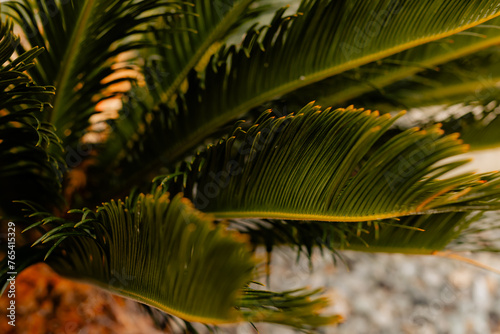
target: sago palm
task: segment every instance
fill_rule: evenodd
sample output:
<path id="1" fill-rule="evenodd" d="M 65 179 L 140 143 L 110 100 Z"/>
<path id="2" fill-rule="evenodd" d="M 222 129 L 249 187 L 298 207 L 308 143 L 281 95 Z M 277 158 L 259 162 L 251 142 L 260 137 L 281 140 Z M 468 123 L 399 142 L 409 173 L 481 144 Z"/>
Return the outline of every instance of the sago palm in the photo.
<path id="1" fill-rule="evenodd" d="M 15 261 L 7 256 L 2 265 L 2 281 L 32 264 L 44 261 L 63 276 L 86 281 L 186 320 L 213 325 L 243 321 L 278 323 L 306 331 L 338 322 L 340 317 L 322 314 L 327 302 L 313 290 L 268 292 L 256 282 L 266 271 L 266 261 L 254 254 L 259 246 L 271 253 L 274 245 L 288 245 L 309 257 L 315 248 L 335 254 L 341 250 L 432 255 L 468 242 L 476 250 L 496 250 L 494 240 L 475 245 L 469 236 L 496 226 L 482 219 L 484 212 L 500 209 L 500 172 L 481 174 L 453 172 L 468 160 L 451 158 L 468 150 L 498 146 L 500 119 L 496 102 L 499 76 L 500 8 L 499 0 L 372 0 L 301 0 L 281 8 L 283 2 L 243 0 L 19 0 L 2 2 L 0 94 L 0 167 L 2 228 L 6 231 L 11 221 L 16 225 Z M 415 120 L 415 107 L 459 104 L 475 105 L 474 112 L 447 117 L 439 124 L 434 116 Z M 116 278 L 117 273 L 133 278 L 124 283 Z"/>

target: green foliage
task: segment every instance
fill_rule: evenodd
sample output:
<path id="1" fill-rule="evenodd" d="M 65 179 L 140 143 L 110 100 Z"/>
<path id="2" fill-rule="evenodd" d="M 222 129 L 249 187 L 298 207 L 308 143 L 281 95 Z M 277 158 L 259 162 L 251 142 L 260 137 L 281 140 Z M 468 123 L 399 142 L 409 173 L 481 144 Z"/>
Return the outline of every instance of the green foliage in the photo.
<path id="1" fill-rule="evenodd" d="M 378 96 L 386 101 L 396 101 L 405 108 L 417 107 L 423 103 L 419 99 L 408 100 L 404 98 L 395 98 L 391 93 L 403 89 L 400 81 L 418 73 L 425 72 L 433 75 L 449 71 L 447 67 L 458 59 L 465 58 L 469 55 L 474 54 L 497 44 L 500 39 L 499 18 L 495 18 L 485 23 L 451 36 L 422 45 L 341 74 L 307 87 L 285 98 L 295 100 L 302 104 L 308 103 L 308 96 L 316 96 L 318 102 L 322 105 L 335 106 L 343 104 L 354 104 L 359 107 L 374 107 L 370 102 Z M 428 95 L 424 93 L 418 96 L 426 101 Z M 484 61 L 483 64 L 488 64 L 489 71 L 493 61 Z M 462 95 L 454 102 L 463 102 Z M 444 103 L 443 99 L 435 103 L 437 104 Z M 399 84 L 386 87 L 396 82 Z M 411 92 L 415 87 L 406 90 Z M 440 92 L 434 96 L 442 96 Z"/>
<path id="2" fill-rule="evenodd" d="M 468 122 L 462 119 L 462 131 L 464 141 L 471 145 L 472 150 L 486 149 L 499 147 L 500 142 L 500 135 L 498 131 L 500 124 L 500 116 L 495 113 L 490 113 L 471 121 L 469 116 Z"/>
<path id="3" fill-rule="evenodd" d="M 499 109 L 495 100 L 484 106 L 480 104 L 474 103 L 471 105 L 456 105 L 448 108 L 445 113 L 450 115 L 445 120 L 439 119 L 443 126 L 443 130 L 447 133 L 459 132 L 462 140 L 469 145 L 473 151 L 497 148 L 500 143 L 500 135 L 497 128 L 500 124 Z M 429 119 L 424 119 L 419 122 L 422 124 L 428 124 L 437 122 L 436 118 L 431 115 Z M 408 114 L 411 118 L 412 113 Z M 402 124 L 403 128 L 406 124 Z"/>
<path id="4" fill-rule="evenodd" d="M 496 100 L 500 94 L 497 84 L 500 74 L 500 68 L 499 63 L 500 55 L 498 46 L 494 46 L 480 52 L 448 62 L 439 66 L 438 70 L 427 70 L 406 79 L 396 84 L 386 87 L 383 96 L 376 94 L 367 97 L 372 103 L 380 106 L 382 110 L 390 111 L 400 107 L 411 108 L 416 108 L 435 105 L 451 105 L 461 103 L 477 103 L 484 105 Z M 497 31 L 499 26 L 495 26 Z"/>
<path id="5" fill-rule="evenodd" d="M 463 174 L 440 180 L 441 176 L 466 162 L 462 161 L 443 164 L 439 161 L 463 152 L 465 148 L 455 135 L 442 136 L 443 132 L 438 126 L 426 130 L 410 129 L 383 143 L 377 142 L 396 119 L 368 111 L 351 109 L 323 110 L 310 104 L 299 112 L 275 119 L 269 112 L 264 113 L 256 123 L 245 132 L 237 125 L 230 136 L 197 155 L 187 167 L 189 172 L 186 178 L 189 183 L 182 189 L 200 210 L 214 214 L 218 218 L 264 218 L 333 221 L 364 221 L 418 214 L 500 208 L 497 198 L 500 191 L 499 173 L 479 175 Z"/>
<path id="6" fill-rule="evenodd" d="M 315 248 L 334 255 L 343 249 L 424 254 L 471 245 L 474 250 L 498 251 L 496 236 L 486 241 L 483 234 L 499 227 L 488 211 L 500 210 L 500 173 L 447 175 L 468 162 L 447 160 L 468 150 L 456 132 L 477 149 L 498 145 L 497 79 L 500 6 L 496 0 L 408 0 L 296 0 L 297 7 L 277 9 L 269 23 L 261 23 L 265 0 L 125 0 L 23 0 L 2 2 L 2 13 L 17 22 L 22 41 L 12 35 L 12 24 L 4 19 L 0 31 L 0 216 L 19 216 L 11 201 L 24 200 L 34 212 L 24 220 L 39 238 L 19 247 L 19 270 L 43 259 L 63 276 L 84 280 L 184 319 L 186 331 L 192 330 L 191 320 L 213 325 L 241 321 L 278 323 L 306 332 L 342 320 L 338 317 L 322 315 L 326 303 L 317 290 L 268 291 L 254 285 L 263 265 L 252 251 L 262 244 L 270 253 L 275 245 L 293 246 L 310 257 Z M 484 106 L 483 112 L 448 118 L 441 127 L 433 117 L 418 124 L 394 125 L 402 113 L 391 116 L 354 108 L 324 109 L 308 101 L 316 99 L 331 106 L 378 108 L 383 112 L 439 104 L 469 103 Z M 83 162 L 64 166 L 69 154 L 90 141 L 85 135 L 100 126 L 102 133 Z M 90 117 L 101 110 L 100 102 L 121 98 L 122 106 L 117 116 L 101 115 L 102 122 L 89 129 Z M 4 283 L 8 272 L 5 259 L 0 268 L 0 276 Z M 63 197 L 77 209 L 61 210 Z M 285 107 L 262 113 L 268 105 Z M 230 127 L 239 116 L 247 120 Z"/>
<path id="7" fill-rule="evenodd" d="M 178 196 L 169 201 L 168 195 L 158 192 L 153 195 L 141 195 L 118 202 L 112 201 L 101 206 L 96 211 L 82 210 L 80 222 L 50 221 L 56 225 L 38 241 L 44 243 L 58 243 L 62 240 L 65 253 L 56 255 L 52 254 L 49 258 L 52 267 L 61 274 L 79 279 L 87 279 L 114 292 L 156 307 L 187 320 L 211 323 L 221 323 L 235 321 L 238 315 L 230 309 L 236 304 L 237 293 L 252 277 L 252 270 L 255 264 L 244 242 L 239 241 L 220 226 L 216 227 L 211 219 L 191 207 L 190 203 Z M 48 217 L 43 222 L 48 223 Z"/>
<path id="8" fill-rule="evenodd" d="M 52 85 L 56 86 L 58 93 L 53 103 L 53 108 L 45 118 L 54 125 L 64 142 L 75 146 L 89 124 L 88 119 L 95 111 L 96 102 L 115 96 L 121 92 L 105 90 L 113 84 L 133 79 L 128 75 L 119 73 L 128 68 L 128 63 L 123 61 L 126 53 L 152 45 L 134 37 L 143 34 L 145 24 L 149 24 L 162 13 L 168 15 L 168 10 L 174 10 L 180 7 L 180 1 L 153 0 L 138 1 L 132 0 L 93 0 L 89 1 L 75 0 L 66 1 L 56 0 L 43 1 L 37 0 L 8 1 L 4 4 L 8 14 L 18 22 L 26 37 L 23 41 L 31 47 L 42 47 L 51 51 L 40 57 L 37 65 L 28 72 L 38 84 Z M 22 52 L 25 48 L 20 44 L 17 52 Z M 113 73 L 114 79 L 108 79 Z"/>
<path id="9" fill-rule="evenodd" d="M 451 243 L 464 238 L 465 232 L 469 235 L 476 235 L 479 231 L 468 228 L 482 217 L 482 213 L 453 212 L 429 215 L 419 215 L 409 216 L 393 219 L 353 223 L 340 222 L 304 221 L 260 220 L 247 221 L 243 223 L 235 220 L 234 225 L 244 233 L 250 235 L 252 244 L 265 246 L 268 252 L 272 252 L 274 245 L 289 245 L 295 247 L 297 251 L 297 257 L 304 253 L 310 260 L 315 249 L 319 249 L 323 255 L 331 251 L 335 261 L 337 256 L 341 259 L 340 250 L 354 250 L 368 252 L 380 252 L 430 255 L 438 251 L 444 250 Z M 495 224 L 490 222 L 489 228 L 482 231 L 492 230 Z M 462 241 L 461 243 L 470 244 L 475 243 Z"/>
<path id="10" fill-rule="evenodd" d="M 327 317 L 319 315 L 324 307 L 328 305 L 328 301 L 323 298 L 314 299 L 312 302 L 310 298 L 321 290 L 312 291 L 296 290 L 280 292 L 275 292 L 260 290 L 245 289 L 243 297 L 239 304 L 239 309 L 249 321 L 258 322 L 266 321 L 265 322 L 288 325 L 304 331 L 309 331 L 321 326 L 336 324 L 343 319 L 339 316 L 333 316 Z"/>
<path id="11" fill-rule="evenodd" d="M 166 17 L 164 21 L 146 37 L 155 45 L 154 52 L 147 50 L 144 57 L 144 78 L 147 86 L 135 86 L 128 94 L 128 103 L 122 112 L 129 116 L 117 119 L 113 124 L 115 131 L 111 134 L 112 138 L 106 147 L 106 152 L 101 155 L 101 163 L 111 170 L 121 163 L 133 171 L 126 171 L 125 175 L 133 173 L 136 169 L 136 165 L 128 166 L 127 160 L 141 160 L 143 165 L 152 158 L 149 151 L 137 157 L 144 149 L 152 149 L 158 143 L 158 135 L 164 132 L 165 115 L 158 115 L 157 105 L 167 106 L 177 96 L 179 87 L 185 82 L 189 72 L 196 67 L 202 70 L 223 40 L 236 28 L 258 13 L 260 8 L 249 10 L 249 6 L 253 0 L 224 1 L 198 0 L 191 3 L 183 4 L 181 14 Z M 130 148 L 138 153 L 130 154 Z M 145 137 L 150 140 L 144 144 Z M 150 132 L 154 132 L 154 136 L 149 136 Z M 182 44 L 183 48 L 175 47 Z M 143 133 L 137 135 L 138 130 Z"/>
<path id="12" fill-rule="evenodd" d="M 48 216 L 27 228 L 29 229 L 49 224 L 54 226 L 33 244 L 51 245 L 45 257 L 53 268 L 60 274 L 77 279 L 84 279 L 118 294 L 150 305 L 189 321 L 218 324 L 244 320 L 283 323 L 303 329 L 336 322 L 339 318 L 321 316 L 317 312 L 327 305 L 324 299 L 310 299 L 317 291 L 293 291 L 278 293 L 257 290 L 246 287 L 254 275 L 255 260 L 249 251 L 245 238 L 234 231 L 228 231 L 223 224 L 215 225 L 211 217 L 194 209 L 189 201 L 179 195 L 170 200 L 168 194 L 156 190 L 154 194 L 131 197 L 123 201 L 105 203 L 94 211 L 87 209 L 70 211 L 82 217 L 76 222 Z M 64 251 L 56 251 L 61 243 Z M 292 316 L 296 322 L 287 322 Z"/>
<path id="13" fill-rule="evenodd" d="M 146 59 L 146 73 L 150 75 L 145 78 L 148 82 L 151 96 L 156 98 L 159 103 L 167 104 L 176 93 L 178 88 L 185 79 L 189 71 L 199 63 L 200 70 L 207 63 L 212 53 L 216 51 L 217 44 L 231 32 L 235 25 L 241 25 L 250 15 L 241 16 L 254 0 L 234 0 L 220 1 L 198 0 L 184 5 L 186 13 L 178 16 L 166 17 L 163 25 L 170 28 L 174 33 L 166 29 L 156 29 L 153 34 L 154 40 L 158 42 L 157 47 L 157 56 L 152 59 Z M 175 47 L 182 44 L 182 48 Z"/>
<path id="14" fill-rule="evenodd" d="M 187 92 L 180 91 L 177 100 L 169 105 L 159 104 L 153 108 L 140 97 L 127 110 L 155 110 L 141 121 L 144 125 L 137 127 L 138 131 L 126 136 L 121 151 L 125 152 L 132 146 L 134 154 L 127 158 L 136 162 L 130 167 L 126 161 L 122 165 L 128 171 L 136 171 L 124 175 L 128 180 L 126 187 L 147 175 L 146 179 L 152 177 L 151 172 L 166 164 L 170 165 L 190 152 L 206 138 L 212 136 L 226 124 L 255 107 L 281 96 L 324 79 L 417 46 L 443 38 L 479 24 L 497 15 L 494 4 L 478 0 L 476 4 L 454 1 L 412 1 L 403 3 L 387 0 L 374 2 L 358 1 L 321 1 L 302 1 L 296 15 L 284 15 L 286 8 L 279 10 L 270 24 L 262 27 L 255 26 L 249 29 L 240 45 L 230 45 L 220 48 L 200 75 L 193 73 L 188 77 Z M 375 20 L 372 13 L 378 13 L 385 24 L 372 33 Z M 447 17 L 447 21 L 433 19 L 437 12 Z M 317 95 L 305 95 L 307 101 L 315 99 Z M 338 29 L 344 25 L 353 29 Z M 382 39 L 376 36 L 389 36 Z M 406 29 L 409 25 L 415 29 Z M 326 33 L 338 31 L 342 33 Z"/>
<path id="15" fill-rule="evenodd" d="M 495 5 L 486 6 L 484 1 L 469 2 L 451 1 L 409 1 L 403 2 L 387 1 L 302 1 L 296 16 L 283 16 L 285 9 L 278 11 L 269 27 L 253 28 L 248 31 L 240 47 L 230 46 L 222 49 L 214 56 L 213 65 L 207 67 L 201 84 L 204 89 L 198 90 L 199 82 L 190 82 L 186 100 L 187 108 L 182 108 L 183 104 L 179 103 L 175 106 L 178 115 L 172 123 L 171 131 L 181 134 L 169 140 L 164 154 L 168 157 L 177 157 L 230 120 L 267 101 L 326 78 L 422 44 L 448 36 L 497 16 Z M 374 23 L 371 13 L 380 13 L 386 22 L 375 34 L 367 35 Z M 447 16 L 447 21 L 436 19 L 434 15 Z M 341 29 L 346 25 L 353 29 Z M 338 31 L 342 33 L 324 33 Z"/>
<path id="16" fill-rule="evenodd" d="M 25 71 L 34 65 L 34 59 L 43 52 L 43 49 L 35 48 L 25 52 L 15 58 L 11 59 L 15 49 L 20 40 L 12 34 L 12 22 L 1 22 L 0 31 L 0 64 L 3 64 L 0 69 L 0 183 L 2 191 L 0 191 L 0 215 L 19 215 L 18 210 L 12 206 L 12 200 L 32 200 L 51 207 L 55 204 L 61 204 L 61 198 L 59 192 L 61 185 L 62 172 L 59 168 L 65 166 L 60 157 L 60 143 L 52 125 L 41 120 L 54 94 L 53 87 L 36 85 Z"/>
<path id="17" fill-rule="evenodd" d="M 400 221 L 396 221 L 394 225 L 390 223 L 386 224 L 367 224 L 364 230 L 364 234 L 357 238 L 353 238 L 341 249 L 348 249 L 372 252 L 385 252 L 394 253 L 403 252 L 407 254 L 433 254 L 434 252 L 443 250 L 450 242 L 458 237 L 472 223 L 481 217 L 480 213 L 453 212 L 439 214 L 415 216 L 403 217 Z"/>

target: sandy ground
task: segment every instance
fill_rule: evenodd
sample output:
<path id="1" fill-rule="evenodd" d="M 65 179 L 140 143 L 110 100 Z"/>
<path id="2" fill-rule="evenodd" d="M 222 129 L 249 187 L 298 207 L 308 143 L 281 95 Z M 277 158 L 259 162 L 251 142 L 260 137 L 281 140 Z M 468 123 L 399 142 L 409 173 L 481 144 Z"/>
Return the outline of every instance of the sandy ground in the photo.
<path id="1" fill-rule="evenodd" d="M 274 276 L 271 282 L 271 288 L 282 286 L 296 287 L 307 285 L 314 287 L 327 286 L 326 294 L 333 302 L 330 311 L 341 315 L 347 320 L 336 328 L 325 328 L 320 333 L 343 334 L 446 334 L 500 334 L 500 275 L 458 261 L 428 256 L 410 256 L 382 254 L 367 254 L 352 252 L 343 253 L 348 267 L 340 263 L 336 266 L 329 260 L 316 256 L 314 260 L 314 273 L 308 272 L 306 260 L 294 265 L 294 260 L 289 252 L 281 252 L 274 256 L 274 270 L 278 270 L 283 274 Z M 475 254 L 472 258 L 496 268 L 500 268 L 500 255 L 488 254 Z M 270 326 L 260 326 L 262 333 L 294 333 L 286 329 Z M 237 333 L 252 333 L 242 326 Z"/>

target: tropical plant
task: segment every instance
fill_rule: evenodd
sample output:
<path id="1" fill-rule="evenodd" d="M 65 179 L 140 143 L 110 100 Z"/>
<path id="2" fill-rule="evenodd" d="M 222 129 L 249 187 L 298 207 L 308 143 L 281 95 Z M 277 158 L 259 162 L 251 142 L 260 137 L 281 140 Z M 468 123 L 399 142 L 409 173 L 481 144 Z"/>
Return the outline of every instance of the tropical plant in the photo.
<path id="1" fill-rule="evenodd" d="M 498 93 L 500 25 L 500 2 L 491 0 L 406 0 L 301 0 L 281 9 L 275 1 L 249 0 L 19 0 L 2 2 L 0 93 L 0 212 L 4 231 L 12 220 L 16 226 L 16 257 L 5 256 L 0 272 L 4 283 L 11 273 L 43 260 L 62 276 L 83 280 L 183 319 L 188 332 L 192 321 L 212 325 L 242 321 L 278 323 L 306 331 L 341 321 L 339 316 L 322 314 L 327 301 L 311 290 L 267 292 L 257 281 L 264 273 L 267 262 L 254 254 L 259 246 L 272 253 L 274 245 L 287 245 L 310 257 L 315 248 L 335 254 L 342 250 L 432 255 L 470 242 L 475 250 L 496 250 L 494 240 L 475 244 L 473 236 L 498 226 L 484 223 L 483 212 L 500 210 L 500 172 L 481 174 L 455 172 L 468 161 L 447 159 L 469 150 L 499 145 Z M 413 108 L 460 103 L 474 106 L 470 112 L 447 117 L 439 124 L 435 115 L 415 121 Z M 116 278 L 116 272 L 133 278 L 124 283 Z M 22 38 L 13 35 L 13 24 Z"/>

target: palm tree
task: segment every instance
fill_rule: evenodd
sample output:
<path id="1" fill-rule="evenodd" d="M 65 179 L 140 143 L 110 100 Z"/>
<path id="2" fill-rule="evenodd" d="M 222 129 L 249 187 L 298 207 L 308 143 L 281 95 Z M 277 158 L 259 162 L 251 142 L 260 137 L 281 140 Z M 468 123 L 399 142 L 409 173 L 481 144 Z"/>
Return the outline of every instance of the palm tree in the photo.
<path id="1" fill-rule="evenodd" d="M 289 245 L 310 257 L 314 248 L 335 254 L 340 250 L 431 255 L 457 247 L 468 240 L 475 250 L 496 250 L 494 240 L 474 244 L 469 237 L 496 226 L 485 224 L 483 213 L 500 209 L 500 173 L 451 173 L 468 161 L 447 159 L 467 151 L 498 145 L 497 83 L 499 74 L 500 2 L 488 0 L 407 0 L 304 0 L 276 10 L 276 2 L 257 0 L 45 0 L 22 0 L 2 2 L 1 52 L 0 175 L 2 228 L 8 233 L 15 222 L 15 244 L 7 243 L 15 256 L 5 256 L 1 279 L 43 260 L 62 276 L 86 281 L 184 319 L 187 327 L 193 321 L 213 325 L 242 321 L 279 323 L 307 331 L 340 321 L 340 317 L 321 313 L 328 302 L 311 290 L 275 292 L 265 290 L 255 281 L 266 269 L 266 261 L 253 254 L 261 245 L 270 253 L 275 245 Z M 460 103 L 475 106 L 474 112 L 451 116 L 438 123 L 435 116 L 415 120 L 415 108 Z M 118 112 L 105 108 L 119 101 Z M 13 35 L 13 23 L 22 38 Z M 131 280 L 116 279 L 122 273 Z"/>

